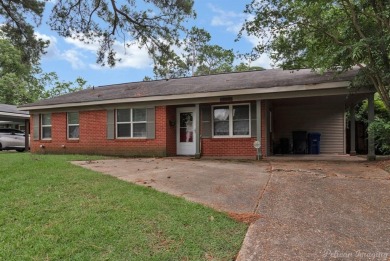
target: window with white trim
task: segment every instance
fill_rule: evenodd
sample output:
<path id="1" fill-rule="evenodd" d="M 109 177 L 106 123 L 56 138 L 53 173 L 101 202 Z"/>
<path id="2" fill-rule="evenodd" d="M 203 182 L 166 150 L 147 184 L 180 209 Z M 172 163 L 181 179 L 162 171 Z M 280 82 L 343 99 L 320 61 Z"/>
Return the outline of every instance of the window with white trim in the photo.
<path id="1" fill-rule="evenodd" d="M 45 114 L 41 114 L 41 139 L 51 139 L 51 132 L 52 128 L 51 119 L 51 114 L 49 113 Z"/>
<path id="2" fill-rule="evenodd" d="M 147 109 L 116 109 L 116 138 L 147 138 Z"/>
<path id="3" fill-rule="evenodd" d="M 250 137 L 250 118 L 251 120 L 250 111 L 250 104 L 236 104 L 234 105 L 219 105 L 213 106 L 212 110 L 213 122 L 213 137 Z"/>
<path id="4" fill-rule="evenodd" d="M 67 115 L 67 129 L 68 139 L 79 139 L 79 112 L 68 112 Z"/>

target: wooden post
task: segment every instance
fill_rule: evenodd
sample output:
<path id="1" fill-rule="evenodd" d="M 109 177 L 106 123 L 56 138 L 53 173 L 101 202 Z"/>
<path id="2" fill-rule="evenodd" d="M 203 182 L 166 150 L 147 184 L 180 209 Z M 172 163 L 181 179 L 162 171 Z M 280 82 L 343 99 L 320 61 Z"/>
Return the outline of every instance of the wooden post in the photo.
<path id="1" fill-rule="evenodd" d="M 369 132 L 368 135 L 368 152 L 367 159 L 370 160 L 374 160 L 376 159 L 375 150 L 375 140 L 373 135 Z M 370 94 L 368 97 L 368 124 L 370 125 L 374 120 L 374 94 Z"/>
<path id="2" fill-rule="evenodd" d="M 30 121 L 29 119 L 25 119 L 25 151 L 29 151 L 30 146 L 29 145 L 30 128 Z"/>
<path id="3" fill-rule="evenodd" d="M 356 156 L 356 135 L 355 118 L 355 106 L 353 103 L 350 108 L 350 156 Z"/>

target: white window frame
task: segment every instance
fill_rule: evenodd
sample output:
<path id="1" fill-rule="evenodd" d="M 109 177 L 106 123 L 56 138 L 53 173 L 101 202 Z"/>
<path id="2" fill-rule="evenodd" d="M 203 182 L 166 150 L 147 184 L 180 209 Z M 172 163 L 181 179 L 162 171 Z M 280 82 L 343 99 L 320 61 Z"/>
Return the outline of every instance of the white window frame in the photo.
<path id="1" fill-rule="evenodd" d="M 250 138 L 251 136 L 251 107 L 250 103 L 240 103 L 236 104 L 226 104 L 212 105 L 211 111 L 212 115 L 211 114 L 212 122 L 212 138 Z M 247 135 L 233 135 L 233 107 L 235 106 L 239 106 L 242 105 L 247 105 L 249 110 L 248 109 L 249 115 L 248 114 L 249 125 L 249 134 Z M 229 135 L 214 135 L 214 108 L 218 108 L 219 107 L 229 107 Z"/>
<path id="2" fill-rule="evenodd" d="M 146 129 L 147 127 L 147 108 L 121 108 L 115 110 L 115 130 L 116 128 L 115 135 L 116 139 L 147 139 L 147 129 L 145 137 L 133 137 L 134 129 L 133 125 L 136 124 L 141 123 L 145 123 Z M 121 124 L 130 124 L 131 131 L 130 132 L 130 136 L 128 137 L 118 137 L 118 125 L 120 125 Z M 145 110 L 146 116 L 146 120 L 144 121 L 133 121 L 133 111 L 134 109 Z M 130 121 L 128 122 L 118 122 L 118 118 L 117 113 L 118 115 L 118 110 L 129 110 L 130 112 Z"/>
<path id="3" fill-rule="evenodd" d="M 44 113 L 39 116 L 41 116 L 40 119 L 40 126 L 41 124 L 40 133 L 41 131 L 40 136 L 41 140 L 52 140 L 52 119 L 51 119 L 50 120 L 50 125 L 44 125 L 43 122 L 43 116 L 46 115 L 50 115 L 50 118 L 51 118 L 51 114 L 52 113 Z M 43 128 L 47 128 L 50 127 L 51 132 L 49 133 L 51 133 L 50 138 L 43 138 Z"/>
<path id="4" fill-rule="evenodd" d="M 69 121 L 69 113 L 77 113 L 78 115 L 79 116 L 80 116 L 79 112 L 67 112 L 67 139 L 70 140 L 79 140 L 79 137 L 75 138 L 70 138 L 69 135 L 69 127 L 73 127 L 78 126 L 79 128 L 79 132 L 80 130 L 80 117 L 78 120 L 78 124 L 70 124 Z M 80 137 L 80 132 L 79 135 Z"/>

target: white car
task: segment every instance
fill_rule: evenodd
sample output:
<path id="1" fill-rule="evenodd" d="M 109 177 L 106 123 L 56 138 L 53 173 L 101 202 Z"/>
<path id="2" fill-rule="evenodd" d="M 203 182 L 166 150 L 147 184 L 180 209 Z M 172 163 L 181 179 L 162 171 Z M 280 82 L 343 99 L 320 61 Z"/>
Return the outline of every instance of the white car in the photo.
<path id="1" fill-rule="evenodd" d="M 3 150 L 15 150 L 19 152 L 23 152 L 25 149 L 25 133 L 22 131 L 15 129 L 0 129 L 0 151 Z"/>

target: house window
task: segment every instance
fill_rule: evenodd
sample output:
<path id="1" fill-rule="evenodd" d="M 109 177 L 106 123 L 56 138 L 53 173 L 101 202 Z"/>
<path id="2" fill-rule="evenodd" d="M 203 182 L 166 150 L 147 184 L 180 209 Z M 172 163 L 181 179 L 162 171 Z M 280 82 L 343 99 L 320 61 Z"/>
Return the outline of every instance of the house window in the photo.
<path id="1" fill-rule="evenodd" d="M 116 117 L 117 121 L 117 138 L 143 138 L 147 136 L 147 126 L 146 128 L 147 122 L 146 116 L 147 114 L 146 109 L 118 109 Z"/>
<path id="2" fill-rule="evenodd" d="M 51 139 L 51 132 L 52 128 L 51 121 L 51 114 L 41 114 L 41 139 Z"/>
<path id="3" fill-rule="evenodd" d="M 213 137 L 250 137 L 250 108 L 249 104 L 239 104 L 237 105 L 229 105 L 213 106 Z"/>
<path id="4" fill-rule="evenodd" d="M 67 114 L 67 127 L 68 139 L 79 139 L 79 113 L 77 112 L 70 112 L 68 113 Z"/>

